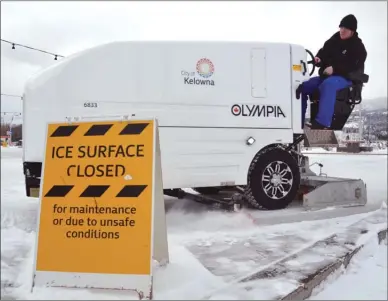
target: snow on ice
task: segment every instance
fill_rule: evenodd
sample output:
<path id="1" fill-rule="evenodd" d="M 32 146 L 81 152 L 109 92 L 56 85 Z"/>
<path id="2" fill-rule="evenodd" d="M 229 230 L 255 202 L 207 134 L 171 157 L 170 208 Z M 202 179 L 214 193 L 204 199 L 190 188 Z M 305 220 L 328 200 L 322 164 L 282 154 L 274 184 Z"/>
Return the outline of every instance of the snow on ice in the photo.
<path id="1" fill-rule="evenodd" d="M 335 273 L 324 283 L 313 292 L 313 296 L 308 300 L 387 300 L 388 296 L 387 285 L 388 281 L 387 276 L 387 256 L 388 252 L 386 239 L 380 246 L 376 240 L 372 240 L 355 256 L 347 270 L 341 270 L 340 273 Z"/>
<path id="2" fill-rule="evenodd" d="M 287 292 L 297 284 L 285 279 L 261 279 L 260 285 L 253 288 L 248 292 L 237 285 L 227 290 L 221 289 L 242 277 L 261 270 L 310 245 L 339 231 L 378 210 L 383 202 L 387 202 L 387 155 L 341 155 L 309 154 L 310 163 L 318 161 L 324 164 L 323 171 L 331 175 L 345 177 L 361 178 L 367 183 L 369 203 L 365 207 L 307 212 L 298 207 L 272 212 L 249 211 L 245 210 L 238 213 L 227 213 L 207 210 L 206 206 L 185 200 L 166 199 L 169 245 L 171 263 L 166 267 L 161 267 L 156 270 L 154 281 L 155 299 L 199 299 L 213 292 L 209 299 L 237 300 L 246 298 L 265 299 L 273 297 L 274 293 Z M 22 171 L 21 148 L 1 148 L 1 235 L 1 274 L 2 299 L 134 299 L 138 297 L 129 293 L 113 293 L 99 290 L 59 289 L 37 288 L 30 294 L 37 219 L 38 200 L 25 197 L 24 178 Z M 354 289 L 342 290 L 341 296 L 338 289 L 361 280 L 361 274 L 370 279 L 372 286 L 354 285 L 364 298 L 371 298 L 367 291 L 374 289 L 373 299 L 386 299 L 386 282 L 387 264 L 380 258 L 386 250 L 386 245 L 373 248 L 368 247 L 369 255 L 358 256 L 357 262 L 345 275 L 312 298 L 325 299 L 335 295 L 339 298 L 358 298 Z M 318 264 L 322 259 L 317 256 L 305 259 Z M 290 260 L 287 265 L 293 266 L 301 263 Z M 319 166 L 312 166 L 314 172 L 319 172 Z"/>

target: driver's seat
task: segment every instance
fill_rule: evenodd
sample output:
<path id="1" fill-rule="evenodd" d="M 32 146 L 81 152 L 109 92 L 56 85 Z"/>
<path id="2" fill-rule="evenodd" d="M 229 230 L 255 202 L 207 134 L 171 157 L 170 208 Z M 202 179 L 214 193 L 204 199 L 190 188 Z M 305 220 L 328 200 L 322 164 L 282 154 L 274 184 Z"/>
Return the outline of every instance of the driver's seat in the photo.
<path id="1" fill-rule="evenodd" d="M 341 131 L 346 123 L 352 112 L 356 104 L 360 104 L 362 100 L 362 91 L 363 85 L 369 81 L 369 75 L 365 74 L 363 69 L 352 73 L 348 77 L 352 82 L 352 86 L 337 91 L 336 102 L 331 126 L 329 130 Z M 319 103 L 320 95 L 319 89 L 316 89 L 310 96 L 309 98 L 311 102 L 310 109 L 310 121 L 315 119 L 318 112 Z"/>

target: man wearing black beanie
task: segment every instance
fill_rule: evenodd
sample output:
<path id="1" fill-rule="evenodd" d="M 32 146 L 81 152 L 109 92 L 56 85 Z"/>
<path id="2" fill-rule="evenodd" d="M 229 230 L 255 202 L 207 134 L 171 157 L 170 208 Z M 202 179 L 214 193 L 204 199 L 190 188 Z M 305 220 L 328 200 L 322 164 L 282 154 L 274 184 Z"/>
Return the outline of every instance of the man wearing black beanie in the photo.
<path id="1" fill-rule="evenodd" d="M 311 121 L 312 128 L 317 129 L 329 128 L 331 125 L 336 99 L 336 92 L 353 84 L 348 78 L 349 73 L 360 70 L 363 72 L 365 62 L 367 55 L 365 47 L 357 32 L 357 20 L 354 15 L 350 14 L 342 19 L 339 25 L 339 31 L 334 34 L 330 39 L 325 42 L 323 47 L 318 52 L 315 58 L 315 62 L 319 68 L 319 76 L 313 77 L 301 85 L 298 89 L 302 96 L 302 128 L 304 125 L 304 121 L 307 108 L 307 98 L 309 94 L 312 94 L 315 89 L 319 88 L 320 92 L 320 96 L 319 107 L 316 119 Z"/>

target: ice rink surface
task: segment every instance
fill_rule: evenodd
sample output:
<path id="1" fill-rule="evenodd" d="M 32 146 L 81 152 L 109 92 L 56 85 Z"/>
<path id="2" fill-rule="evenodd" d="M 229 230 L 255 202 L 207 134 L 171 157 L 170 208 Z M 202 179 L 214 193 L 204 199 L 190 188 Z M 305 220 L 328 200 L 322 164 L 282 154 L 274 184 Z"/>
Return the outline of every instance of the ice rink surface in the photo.
<path id="1" fill-rule="evenodd" d="M 324 165 L 323 171 L 330 176 L 360 178 L 367 184 L 368 206 L 343 209 L 328 209 L 312 212 L 305 212 L 299 206 L 272 212 L 244 210 L 238 213 L 228 213 L 208 210 L 206 206 L 186 200 L 166 199 L 168 234 L 171 262 L 168 268 L 155 274 L 155 299 L 192 299 L 201 298 L 206 292 L 279 259 L 286 255 L 344 228 L 380 208 L 383 202 L 387 203 L 387 156 L 385 150 L 385 155 L 363 154 L 334 154 L 322 153 L 309 154 L 310 163 L 319 162 Z M 132 299 L 127 294 L 115 295 L 99 292 L 57 289 L 38 289 L 31 295 L 30 290 L 37 220 L 38 200 L 26 197 L 22 167 L 22 148 L 1 148 L 1 253 L 1 281 L 2 299 L 119 299 Z M 387 252 L 386 244 L 377 248 L 369 248 L 369 255 L 361 256 L 354 268 L 350 270 L 350 274 L 342 277 L 336 282 L 329 285 L 319 293 L 317 299 L 332 299 L 339 289 L 355 280 L 356 275 L 363 274 L 378 277 L 387 272 L 386 260 L 379 263 L 373 258 Z M 387 291 L 381 287 L 383 278 L 375 281 L 379 287 L 374 295 L 368 295 L 367 290 L 371 290 L 367 285 L 359 295 L 368 298 L 385 299 Z M 356 298 L 354 290 L 343 290 L 340 299 Z M 254 298 L 266 299 L 265 293 Z M 312 170 L 319 173 L 319 167 L 315 165 Z M 227 300 L 229 296 L 219 296 Z M 368 270 L 368 266 L 375 270 Z"/>

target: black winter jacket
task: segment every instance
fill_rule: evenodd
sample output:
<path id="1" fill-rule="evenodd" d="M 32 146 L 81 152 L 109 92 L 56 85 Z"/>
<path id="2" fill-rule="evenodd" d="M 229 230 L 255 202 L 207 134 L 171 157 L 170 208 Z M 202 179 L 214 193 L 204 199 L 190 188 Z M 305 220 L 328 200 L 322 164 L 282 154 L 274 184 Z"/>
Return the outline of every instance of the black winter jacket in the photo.
<path id="1" fill-rule="evenodd" d="M 364 64 L 367 56 L 367 52 L 364 45 L 357 32 L 350 38 L 346 40 L 342 40 L 340 36 L 338 31 L 330 39 L 325 42 L 323 47 L 318 52 L 316 56 L 321 59 L 319 74 L 322 78 L 327 75 L 322 74 L 326 67 L 333 66 L 333 75 L 339 75 L 346 78 L 350 72 L 364 69 Z"/>

